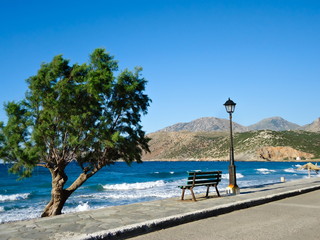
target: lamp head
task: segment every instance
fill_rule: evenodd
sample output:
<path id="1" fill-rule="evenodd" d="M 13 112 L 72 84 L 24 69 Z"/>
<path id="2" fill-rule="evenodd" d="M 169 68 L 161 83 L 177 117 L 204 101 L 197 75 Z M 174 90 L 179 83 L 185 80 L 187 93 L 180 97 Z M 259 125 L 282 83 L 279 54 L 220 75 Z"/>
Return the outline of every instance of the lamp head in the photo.
<path id="1" fill-rule="evenodd" d="M 224 104 L 225 107 L 227 112 L 229 113 L 233 113 L 234 112 L 236 103 L 234 102 L 229 98 L 228 99 Z"/>

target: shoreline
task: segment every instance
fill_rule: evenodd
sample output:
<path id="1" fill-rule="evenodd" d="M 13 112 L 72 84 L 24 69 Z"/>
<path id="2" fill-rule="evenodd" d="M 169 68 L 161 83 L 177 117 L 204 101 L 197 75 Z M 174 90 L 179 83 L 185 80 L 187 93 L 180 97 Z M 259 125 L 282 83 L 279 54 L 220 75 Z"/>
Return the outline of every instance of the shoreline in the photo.
<path id="1" fill-rule="evenodd" d="M 96 211 L 107 209 L 115 207 L 127 206 L 144 203 L 160 201 L 164 201 L 172 199 L 176 199 L 180 197 L 168 197 L 170 198 L 165 198 L 156 200 L 144 201 L 132 203 L 121 205 L 116 205 L 106 206 L 98 208 L 92 208 L 87 210 L 71 212 L 63 212 L 59 215 L 53 216 L 52 217 L 57 217 L 66 216 L 74 214 Z M 279 182 L 268 183 L 241 187 L 241 189 L 245 189 L 246 190 L 254 188 L 259 188 L 263 187 L 272 186 L 279 184 L 282 184 L 281 180 L 277 181 Z M 29 219 L 16 220 L 5 222 L 0 223 L 0 225 L 14 223 L 20 222 L 31 221 L 39 219 L 47 219 L 51 218 L 51 217 L 47 217 L 43 218 L 39 216 L 40 217 L 28 218 Z M 286 183 L 303 181 L 307 179 L 315 179 L 319 178 L 320 181 L 320 176 L 316 175 L 312 175 L 311 178 L 305 178 L 290 180 L 285 180 Z M 218 187 L 220 191 L 223 189 Z"/>
<path id="2" fill-rule="evenodd" d="M 194 162 L 229 162 L 229 160 L 227 159 L 145 159 L 141 161 L 144 162 L 184 162 L 182 161 L 189 162 L 187 161 Z M 239 160 L 235 159 L 235 162 L 293 162 L 297 163 L 302 162 L 300 163 L 311 162 L 320 162 L 320 159 L 315 159 L 297 160 L 252 160 L 254 159 L 246 160 Z"/>
<path id="3" fill-rule="evenodd" d="M 86 194 L 80 192 L 81 198 L 81 202 L 79 199 L 73 204 L 66 205 L 62 215 L 88 210 L 101 209 L 105 207 L 110 207 L 122 205 L 128 205 L 138 203 L 142 201 L 153 201 L 175 197 L 179 196 L 181 190 L 176 190 L 178 185 L 176 177 L 173 177 L 175 184 L 165 184 L 164 178 L 170 178 L 173 174 L 178 173 L 179 182 L 185 178 L 185 171 L 192 169 L 201 169 L 196 166 L 201 166 L 207 168 L 223 169 L 224 175 L 223 180 L 219 186 L 219 189 L 223 189 L 227 184 L 228 179 L 227 172 L 227 166 L 230 161 L 202 161 L 198 161 L 191 159 L 189 161 L 183 160 L 176 161 L 171 159 L 167 159 L 168 161 L 145 161 L 146 166 L 142 168 L 153 173 L 152 178 L 147 181 L 145 185 L 143 181 L 135 179 L 135 183 L 123 179 L 124 183 L 112 183 L 106 182 L 106 186 L 111 186 L 112 192 L 100 189 L 103 193 L 96 189 L 90 190 L 95 192 L 89 194 L 96 197 L 85 198 Z M 256 162 L 250 163 L 246 161 L 237 161 L 244 175 L 240 174 L 236 176 L 241 180 L 245 176 L 249 176 L 248 180 L 239 186 L 244 189 L 250 187 L 262 186 L 268 184 L 275 184 L 280 182 L 281 177 L 285 177 L 286 181 L 298 180 L 303 179 L 306 175 L 306 171 L 298 174 L 292 174 L 298 171 L 294 170 L 304 164 L 302 161 L 286 162 Z M 28 220 L 33 219 L 38 219 L 43 209 L 36 207 L 33 211 L 15 210 L 6 210 L 2 212 L 2 216 L 1 224 L 11 222 Z M 20 204 L 20 199 L 25 199 L 30 203 L 32 194 L 28 192 L 24 192 L 19 195 L 12 195 L 9 204 Z M 148 197 L 135 200 L 130 200 L 127 196 L 130 194 L 142 195 Z M 149 190 L 140 192 L 141 187 L 140 182 Z M 138 164 L 134 164 L 135 169 L 141 169 Z M 104 200 L 100 205 L 95 203 L 101 201 L 102 197 Z M 94 185 L 99 185 L 100 179 Z M 179 172 L 172 171 L 172 167 Z M 155 197 L 158 196 L 161 191 L 161 197 Z M 119 199 L 115 203 L 113 199 Z M 15 215 L 23 217 L 11 217 Z M 159 171 L 154 169 L 159 167 Z M 268 176 L 266 182 L 266 173 Z M 129 170 L 124 172 L 132 172 Z M 262 175 L 262 178 L 257 177 Z M 3 206 L 6 206 L 4 202 Z"/>
<path id="4" fill-rule="evenodd" d="M 188 195 L 185 201 L 181 201 L 179 197 L 148 202 L 144 202 L 127 205 L 117 206 L 61 215 L 47 218 L 39 218 L 31 220 L 20 221 L 0 224 L 0 238 L 8 240 L 21 239 L 71 239 L 75 240 L 116 239 L 137 236 L 146 233 L 198 220 L 212 216 L 217 216 L 239 210 L 255 206 L 317 190 L 320 190 L 320 179 L 313 177 L 309 179 L 301 179 L 283 183 L 278 183 L 270 185 L 243 189 L 239 195 L 229 196 L 221 192 L 221 197 L 217 197 L 214 191 L 210 194 L 210 198 L 198 197 L 196 202 L 191 201 L 191 197 Z"/>

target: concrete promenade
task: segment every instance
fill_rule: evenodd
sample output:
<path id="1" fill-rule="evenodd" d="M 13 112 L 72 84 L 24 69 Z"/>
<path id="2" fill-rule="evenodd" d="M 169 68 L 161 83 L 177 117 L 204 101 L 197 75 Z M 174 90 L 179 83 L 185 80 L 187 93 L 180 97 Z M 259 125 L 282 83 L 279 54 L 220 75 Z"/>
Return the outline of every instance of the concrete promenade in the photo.
<path id="1" fill-rule="evenodd" d="M 320 240 L 320 234 L 319 230 L 320 220 L 320 190 L 318 190 L 295 196 L 253 207 L 236 211 L 230 213 L 195 221 L 141 235 L 129 239 L 131 240 L 187 240 L 185 239 L 218 240 Z"/>
<path id="2" fill-rule="evenodd" d="M 313 191 L 320 189 L 320 178 L 314 178 L 275 184 L 261 187 L 241 189 L 241 194 L 236 196 L 225 196 L 221 188 L 222 197 L 218 198 L 212 188 L 211 198 L 207 199 L 197 196 L 198 202 L 192 202 L 191 200 L 181 201 L 177 198 L 112 207 L 64 215 L 48 218 L 42 218 L 25 221 L 13 222 L 0 225 L 0 240 L 55 239 L 123 239 L 130 237 L 137 236 L 149 232 L 190 222 L 202 219 L 220 215 L 242 209 L 248 208 Z M 191 199 L 191 196 L 186 191 L 186 199 Z"/>

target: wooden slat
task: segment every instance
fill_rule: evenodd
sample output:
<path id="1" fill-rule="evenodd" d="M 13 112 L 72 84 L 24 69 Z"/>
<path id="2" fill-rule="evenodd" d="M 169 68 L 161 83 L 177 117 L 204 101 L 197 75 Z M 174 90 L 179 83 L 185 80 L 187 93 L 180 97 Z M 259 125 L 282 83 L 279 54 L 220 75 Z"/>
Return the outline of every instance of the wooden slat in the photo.
<path id="1" fill-rule="evenodd" d="M 187 185 L 196 185 L 194 184 L 200 185 L 202 184 L 207 185 L 211 183 L 213 184 L 221 181 L 221 171 L 199 172 L 201 171 L 197 172 L 190 172 L 188 173 L 189 175 L 187 179 Z"/>
<path id="2" fill-rule="evenodd" d="M 220 181 L 218 179 L 214 180 L 210 179 L 205 179 L 196 181 L 195 180 L 195 184 L 204 184 L 213 183 L 211 182 L 215 183 Z"/>
<path id="3" fill-rule="evenodd" d="M 214 171 L 206 172 L 198 171 L 196 172 L 188 172 L 189 175 L 193 175 L 195 173 L 197 175 L 203 175 L 216 174 L 220 174 L 223 172 L 219 171 Z"/>
<path id="4" fill-rule="evenodd" d="M 221 175 L 199 175 L 201 176 L 197 175 L 193 175 L 195 176 L 190 176 L 186 179 L 190 180 L 195 179 L 199 179 L 214 178 L 212 179 L 217 178 L 221 178 Z"/>
<path id="5" fill-rule="evenodd" d="M 194 182 L 198 184 L 200 183 L 215 182 L 219 182 L 222 180 L 218 179 L 197 179 L 199 180 L 191 181 L 187 181 L 188 184 L 190 184 Z"/>
<path id="6" fill-rule="evenodd" d="M 212 174 L 219 173 L 219 174 L 223 172 L 221 171 L 191 171 L 187 173 L 192 174 L 194 174 L 195 173 L 199 175 L 204 174 Z"/>
<path id="7" fill-rule="evenodd" d="M 194 180 L 201 179 L 219 179 L 222 177 L 218 175 L 204 175 L 202 176 L 188 177 L 188 180 L 191 180 L 196 179 Z"/>

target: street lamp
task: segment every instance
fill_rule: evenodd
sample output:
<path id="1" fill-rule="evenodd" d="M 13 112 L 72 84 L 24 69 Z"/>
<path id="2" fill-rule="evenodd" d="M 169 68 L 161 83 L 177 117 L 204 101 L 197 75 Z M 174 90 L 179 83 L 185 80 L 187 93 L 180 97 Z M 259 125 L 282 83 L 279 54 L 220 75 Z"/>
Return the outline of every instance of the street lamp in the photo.
<path id="1" fill-rule="evenodd" d="M 232 124 L 232 113 L 234 112 L 236 104 L 229 98 L 224 104 L 225 107 L 227 112 L 229 113 L 230 121 L 230 156 L 229 175 L 229 185 L 226 190 L 227 194 L 235 195 L 240 193 L 240 189 L 237 185 L 236 180 L 236 167 L 234 164 L 234 154 L 233 143 Z"/>

